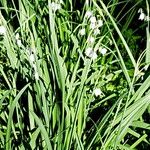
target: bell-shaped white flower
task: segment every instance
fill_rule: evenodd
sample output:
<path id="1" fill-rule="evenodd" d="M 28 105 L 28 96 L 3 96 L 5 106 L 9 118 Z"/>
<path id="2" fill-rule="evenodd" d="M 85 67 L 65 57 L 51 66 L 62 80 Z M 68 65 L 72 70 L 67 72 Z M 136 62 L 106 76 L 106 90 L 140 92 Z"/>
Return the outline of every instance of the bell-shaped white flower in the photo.
<path id="1" fill-rule="evenodd" d="M 97 55 L 95 51 L 92 51 L 94 50 L 90 47 L 86 49 L 85 54 L 85 55 L 93 60 L 95 60 L 97 57 Z"/>
<path id="2" fill-rule="evenodd" d="M 97 97 L 102 95 L 103 94 L 100 88 L 97 88 L 93 90 L 93 94 Z"/>
<path id="3" fill-rule="evenodd" d="M 18 46 L 21 47 L 22 45 L 21 39 L 20 41 L 19 39 L 16 41 Z"/>
<path id="4" fill-rule="evenodd" d="M 81 36 L 85 35 L 85 28 L 82 28 L 79 32 L 79 33 Z"/>
<path id="5" fill-rule="evenodd" d="M 96 35 L 100 34 L 100 30 L 97 28 L 95 28 L 94 31 L 94 35 Z"/>
<path id="6" fill-rule="evenodd" d="M 96 23 L 91 23 L 90 25 L 90 29 L 95 29 L 96 27 Z"/>
<path id="7" fill-rule="evenodd" d="M 20 37 L 19 32 L 18 34 L 17 32 L 15 36 L 15 37 L 17 41 Z"/>
<path id="8" fill-rule="evenodd" d="M 101 19 L 97 21 L 97 25 L 98 27 L 102 27 L 103 25 L 103 19 L 102 21 Z"/>
<path id="9" fill-rule="evenodd" d="M 92 23 L 96 23 L 96 17 L 94 16 L 93 15 L 90 19 L 91 24 Z"/>
<path id="10" fill-rule="evenodd" d="M 6 33 L 6 29 L 2 24 L 0 27 L 0 35 L 4 35 Z"/>
<path id="11" fill-rule="evenodd" d="M 105 48 L 100 47 L 99 52 L 103 55 L 105 55 L 107 53 L 107 49 Z"/>
<path id="12" fill-rule="evenodd" d="M 145 15 L 143 12 L 141 14 L 140 12 L 139 20 L 144 20 L 146 16 Z"/>
<path id="13" fill-rule="evenodd" d="M 88 42 L 90 43 L 94 43 L 95 39 L 93 36 L 89 36 L 91 37 L 88 37 Z"/>
<path id="14" fill-rule="evenodd" d="M 93 15 L 92 11 L 87 11 L 85 14 L 85 18 L 89 18 Z"/>

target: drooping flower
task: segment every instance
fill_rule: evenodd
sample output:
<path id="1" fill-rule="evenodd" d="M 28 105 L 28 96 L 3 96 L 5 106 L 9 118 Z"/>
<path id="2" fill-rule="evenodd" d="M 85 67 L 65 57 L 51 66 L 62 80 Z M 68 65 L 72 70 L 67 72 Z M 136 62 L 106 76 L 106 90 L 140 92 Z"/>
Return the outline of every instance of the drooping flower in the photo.
<path id="1" fill-rule="evenodd" d="M 101 19 L 97 21 L 97 27 L 102 27 L 103 25 L 103 19 L 102 21 Z"/>
<path id="2" fill-rule="evenodd" d="M 19 33 L 16 33 L 15 37 L 17 45 L 19 46 L 17 47 L 21 47 L 22 46 L 22 42 L 21 42 Z"/>
<path id="3" fill-rule="evenodd" d="M 103 55 L 105 55 L 107 51 L 107 49 L 105 48 L 100 47 L 99 50 L 99 52 Z"/>
<path id="4" fill-rule="evenodd" d="M 19 32 L 18 34 L 17 32 L 15 36 L 15 37 L 17 41 L 20 37 Z"/>
<path id="5" fill-rule="evenodd" d="M 79 32 L 79 33 L 81 36 L 85 35 L 85 28 L 82 28 Z"/>
<path id="6" fill-rule="evenodd" d="M 146 16 L 144 13 L 142 8 L 141 7 L 138 11 L 139 14 L 140 12 L 139 20 L 144 20 Z"/>
<path id="7" fill-rule="evenodd" d="M 95 39 L 93 36 L 89 36 L 91 37 L 88 37 L 88 42 L 90 43 L 94 43 Z"/>
<path id="8" fill-rule="evenodd" d="M 22 43 L 20 39 L 19 39 L 16 41 L 18 46 L 21 47 L 22 45 Z"/>
<path id="9" fill-rule="evenodd" d="M 96 27 L 96 23 L 91 23 L 90 25 L 90 29 L 95 29 Z"/>
<path id="10" fill-rule="evenodd" d="M 103 94 L 100 88 L 97 88 L 93 90 L 93 94 L 97 97 L 102 95 Z"/>
<path id="11" fill-rule="evenodd" d="M 94 35 L 96 35 L 100 34 L 100 30 L 97 28 L 95 28 L 94 31 Z"/>
<path id="12" fill-rule="evenodd" d="M 92 11 L 87 11 L 85 14 L 85 18 L 89 18 L 93 15 Z"/>
<path id="13" fill-rule="evenodd" d="M 2 24 L 0 27 L 0 35 L 4 35 L 6 33 L 6 29 Z"/>
<path id="14" fill-rule="evenodd" d="M 142 12 L 139 17 L 139 20 L 144 20 L 146 16 L 144 16 L 146 15 Z"/>
<path id="15" fill-rule="evenodd" d="M 93 60 L 95 60 L 97 57 L 97 55 L 95 51 L 92 51 L 94 50 L 90 47 L 86 49 L 85 54 L 85 55 Z"/>
<path id="16" fill-rule="evenodd" d="M 96 23 L 96 17 L 94 16 L 93 15 L 90 19 L 91 24 L 92 23 Z"/>

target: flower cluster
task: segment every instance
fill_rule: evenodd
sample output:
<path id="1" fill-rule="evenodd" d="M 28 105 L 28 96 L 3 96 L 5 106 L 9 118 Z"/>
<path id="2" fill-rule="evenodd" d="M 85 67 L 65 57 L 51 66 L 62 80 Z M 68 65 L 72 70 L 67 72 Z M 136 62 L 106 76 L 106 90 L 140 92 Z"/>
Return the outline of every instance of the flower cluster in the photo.
<path id="1" fill-rule="evenodd" d="M 93 12 L 88 10 L 85 14 L 84 18 L 88 25 L 88 29 L 84 28 L 83 28 L 79 30 L 79 34 L 80 36 L 84 36 L 86 34 L 86 30 L 90 29 L 88 30 L 91 30 L 89 32 L 93 35 L 89 35 L 87 39 L 87 43 L 88 43 L 87 47 L 85 51 L 85 55 L 93 60 L 97 59 L 98 55 L 97 56 L 97 51 L 99 51 L 102 55 L 105 55 L 107 51 L 107 49 L 105 48 L 100 47 L 99 50 L 98 49 L 94 50 L 94 48 L 93 48 L 95 40 L 97 35 L 100 34 L 100 27 L 104 26 L 103 25 L 103 20 L 99 18 L 100 19 L 96 19 L 99 17 L 95 16 L 94 16 Z"/>
<path id="2" fill-rule="evenodd" d="M 138 11 L 139 14 L 140 12 L 139 20 L 150 21 L 150 17 L 148 16 L 144 13 L 142 8 L 141 7 Z"/>
<path id="3" fill-rule="evenodd" d="M 34 71 L 34 76 L 36 80 L 39 80 L 39 76 L 37 67 L 36 62 L 36 48 L 27 48 L 26 50 L 26 54 L 28 57 L 28 59 Z M 19 33 L 16 33 L 15 37 L 16 43 L 18 47 L 24 47 L 21 41 L 21 39 Z"/>
<path id="4" fill-rule="evenodd" d="M 104 20 L 100 19 L 97 20 L 95 16 L 94 16 L 92 11 L 87 11 L 85 14 L 85 18 L 88 22 L 90 29 L 93 30 L 95 36 L 96 35 L 100 34 L 100 29 L 99 28 L 103 26 L 103 21 Z M 85 35 L 85 28 L 82 28 L 79 32 L 80 35 Z"/>

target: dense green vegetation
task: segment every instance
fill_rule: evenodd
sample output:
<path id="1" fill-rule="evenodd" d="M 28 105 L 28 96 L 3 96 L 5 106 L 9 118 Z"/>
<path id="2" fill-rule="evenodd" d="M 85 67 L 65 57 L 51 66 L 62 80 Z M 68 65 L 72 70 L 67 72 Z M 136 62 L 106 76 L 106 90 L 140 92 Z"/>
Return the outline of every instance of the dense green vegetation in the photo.
<path id="1" fill-rule="evenodd" d="M 5 150 L 17 149 L 26 150 L 35 149 L 40 150 L 44 149 L 53 150 L 129 150 L 136 150 L 149 149 L 150 139 L 150 123 L 149 119 L 150 115 L 150 82 L 149 65 L 150 61 L 149 8 L 149 1 L 135 0 L 124 1 L 122 0 L 107 1 L 99 0 L 80 0 L 82 1 L 72 0 L 0 0 L 0 149 Z"/>

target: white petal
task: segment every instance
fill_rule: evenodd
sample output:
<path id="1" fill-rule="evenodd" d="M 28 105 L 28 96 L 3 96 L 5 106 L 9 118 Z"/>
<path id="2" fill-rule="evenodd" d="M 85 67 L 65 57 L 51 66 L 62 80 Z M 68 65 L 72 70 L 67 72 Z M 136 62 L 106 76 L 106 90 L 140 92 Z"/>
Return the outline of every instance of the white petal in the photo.
<path id="1" fill-rule="evenodd" d="M 18 40 L 20 36 L 19 37 L 19 33 L 15 33 L 17 34 L 15 36 L 16 40 Z"/>
<path id="2" fill-rule="evenodd" d="M 88 18 L 92 16 L 94 14 L 90 11 L 88 11 L 85 13 L 85 17 Z"/>
<path id="3" fill-rule="evenodd" d="M 103 25 L 103 20 L 98 20 L 98 27 L 102 27 Z"/>
<path id="4" fill-rule="evenodd" d="M 97 98 L 97 96 L 101 96 L 102 94 L 102 92 L 100 88 L 95 88 L 97 89 L 94 89 L 93 93 Z"/>
<path id="5" fill-rule="evenodd" d="M 91 23 L 90 25 L 90 29 L 95 29 L 96 27 L 96 23 Z"/>
<path id="6" fill-rule="evenodd" d="M 96 35 L 100 34 L 100 30 L 97 28 L 95 29 L 94 30 L 94 35 Z"/>
<path id="7" fill-rule="evenodd" d="M 86 56 L 88 56 L 89 57 L 91 52 L 93 51 L 92 48 L 88 47 L 90 48 L 87 48 L 85 52 Z"/>
<path id="8" fill-rule="evenodd" d="M 90 36 L 88 39 L 89 44 L 90 43 L 94 43 L 95 39 L 93 36 Z"/>
<path id="9" fill-rule="evenodd" d="M 95 51 L 94 50 L 91 57 L 93 61 L 94 60 L 97 59 L 98 56 L 97 55 Z"/>
<path id="10" fill-rule="evenodd" d="M 98 57 L 97 56 L 96 52 L 92 50 L 93 49 L 89 47 L 89 48 L 86 49 L 85 54 L 86 56 L 94 60 Z"/>
<path id="11" fill-rule="evenodd" d="M 0 35 L 4 35 L 6 32 L 6 28 L 4 26 L 0 26 Z"/>
<path id="12" fill-rule="evenodd" d="M 143 9 L 141 7 L 138 11 L 138 13 L 143 13 Z"/>
<path id="13" fill-rule="evenodd" d="M 139 20 L 144 20 L 145 16 L 144 12 L 143 14 L 142 12 L 139 17 Z"/>
<path id="14" fill-rule="evenodd" d="M 17 44 L 20 48 L 22 45 L 21 40 L 17 40 Z"/>
<path id="15" fill-rule="evenodd" d="M 85 35 L 85 28 L 84 28 L 80 30 L 79 33 L 81 36 Z"/>
<path id="16" fill-rule="evenodd" d="M 96 23 L 96 17 L 94 16 L 90 18 L 90 22 L 92 23 Z"/>
<path id="17" fill-rule="evenodd" d="M 100 48 L 99 50 L 102 55 L 105 55 L 107 51 L 107 49 L 105 48 Z"/>

